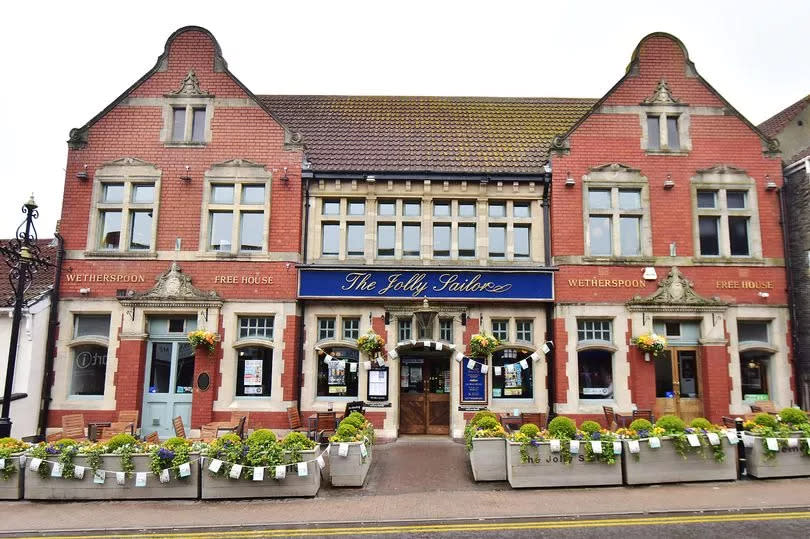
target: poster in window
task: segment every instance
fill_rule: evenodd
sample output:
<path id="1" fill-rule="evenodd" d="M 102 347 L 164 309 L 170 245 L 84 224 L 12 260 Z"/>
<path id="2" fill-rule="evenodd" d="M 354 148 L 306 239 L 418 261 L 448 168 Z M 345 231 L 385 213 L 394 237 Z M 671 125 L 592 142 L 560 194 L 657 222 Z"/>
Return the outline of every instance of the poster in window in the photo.
<path id="1" fill-rule="evenodd" d="M 480 369 L 470 369 L 466 367 L 466 363 L 462 361 L 461 370 L 461 377 L 462 403 L 487 403 L 487 375 L 481 372 Z"/>
<path id="2" fill-rule="evenodd" d="M 263 360 L 252 359 L 244 360 L 243 384 L 246 388 L 249 386 L 262 386 L 263 370 Z"/>
<path id="3" fill-rule="evenodd" d="M 343 360 L 332 360 L 329 362 L 328 373 L 329 394 L 340 393 L 346 393 L 346 362 Z"/>
<path id="4" fill-rule="evenodd" d="M 388 367 L 385 368 L 375 369 L 368 371 L 368 399 L 370 400 L 383 401 L 388 400 Z"/>
<path id="5" fill-rule="evenodd" d="M 522 386 L 522 369 L 520 364 L 510 364 L 504 366 L 504 396 L 521 396 L 523 391 Z"/>

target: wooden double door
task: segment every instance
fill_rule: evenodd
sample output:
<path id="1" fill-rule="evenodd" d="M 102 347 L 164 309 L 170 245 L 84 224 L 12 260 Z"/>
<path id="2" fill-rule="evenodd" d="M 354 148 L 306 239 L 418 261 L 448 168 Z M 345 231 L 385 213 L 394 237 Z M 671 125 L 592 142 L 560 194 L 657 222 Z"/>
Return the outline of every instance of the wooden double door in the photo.
<path id="1" fill-rule="evenodd" d="M 656 403 L 655 418 L 668 414 L 677 415 L 688 423 L 694 418 L 703 416 L 703 410 L 701 394 L 702 388 L 702 382 L 700 378 L 700 359 L 697 348 L 679 347 L 673 347 L 665 350 L 661 357 L 653 359 L 655 363 L 656 385 Z"/>
<path id="2" fill-rule="evenodd" d="M 401 358 L 400 375 L 400 434 L 449 434 L 450 404 L 450 361 L 448 357 L 423 357 Z"/>

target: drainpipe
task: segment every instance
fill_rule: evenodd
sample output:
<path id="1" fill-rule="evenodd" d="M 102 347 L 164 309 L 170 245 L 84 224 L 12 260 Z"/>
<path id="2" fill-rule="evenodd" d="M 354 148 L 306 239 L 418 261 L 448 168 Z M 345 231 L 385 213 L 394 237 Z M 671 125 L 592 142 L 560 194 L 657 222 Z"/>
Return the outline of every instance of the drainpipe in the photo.
<path id="1" fill-rule="evenodd" d="M 305 326 L 304 322 L 306 309 L 306 301 L 300 300 L 301 311 L 298 324 L 299 344 L 298 369 L 297 372 L 297 409 L 300 415 L 301 409 L 302 388 L 303 380 L 303 367 L 305 334 L 304 336 Z M 303 203 L 304 219 L 303 237 L 302 246 L 303 251 L 302 260 L 302 265 L 306 265 L 307 261 L 308 237 L 309 213 L 310 202 L 309 189 L 309 180 L 305 178 L 304 205 Z"/>
<path id="2" fill-rule="evenodd" d="M 552 173 L 550 169 L 546 170 L 550 170 L 544 174 L 544 186 L 542 204 L 543 212 L 544 234 L 544 266 L 548 267 L 552 264 L 551 257 L 551 234 L 550 201 L 552 185 Z M 555 415 L 556 374 L 555 365 L 556 346 L 552 346 L 551 354 L 547 356 L 547 386 L 548 420 L 551 420 Z M 555 304 L 554 302 L 549 302 L 545 304 L 546 328 L 547 341 L 556 342 L 554 331 L 554 321 L 553 317 Z"/>
<path id="3" fill-rule="evenodd" d="M 550 214 L 551 174 L 550 172 L 543 175 L 544 184 L 541 204 L 543 216 L 544 242 L 544 266 L 547 267 L 551 264 L 551 253 Z"/>
<path id="4" fill-rule="evenodd" d="M 801 367 L 798 355 L 799 351 L 799 342 L 797 330 L 796 307 L 793 295 L 795 292 L 790 260 L 790 244 L 788 236 L 789 226 L 787 219 L 787 209 L 782 187 L 776 191 L 779 198 L 780 216 L 780 222 L 783 238 L 783 247 L 785 258 L 785 267 L 788 289 L 788 307 L 790 315 L 791 345 L 794 353 L 793 362 L 793 373 L 795 385 L 795 392 L 794 397 L 804 410 L 810 403 L 802 402 L 804 393 L 802 389 Z M 787 186 L 787 178 L 785 177 L 784 182 Z"/>
<path id="5" fill-rule="evenodd" d="M 57 243 L 57 258 L 55 266 L 54 282 L 52 287 L 48 329 L 45 350 L 45 359 L 43 373 L 39 415 L 38 420 L 37 437 L 40 441 L 45 440 L 45 434 L 47 426 L 47 418 L 51 401 L 51 393 L 53 382 L 52 376 L 55 357 L 55 343 L 58 324 L 58 309 L 62 268 L 65 251 L 63 238 L 58 232 L 53 235 Z"/>

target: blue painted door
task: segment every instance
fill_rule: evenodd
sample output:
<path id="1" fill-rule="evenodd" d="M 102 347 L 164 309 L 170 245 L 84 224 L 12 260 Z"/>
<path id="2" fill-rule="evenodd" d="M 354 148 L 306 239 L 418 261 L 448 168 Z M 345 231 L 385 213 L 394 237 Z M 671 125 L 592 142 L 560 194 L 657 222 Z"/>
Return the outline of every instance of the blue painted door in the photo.
<path id="1" fill-rule="evenodd" d="M 147 434 L 156 430 L 162 440 L 171 437 L 175 434 L 172 419 L 178 416 L 182 418 L 187 436 L 190 429 L 194 369 L 194 349 L 188 342 L 150 340 L 148 342 L 143 407 L 142 432 Z"/>

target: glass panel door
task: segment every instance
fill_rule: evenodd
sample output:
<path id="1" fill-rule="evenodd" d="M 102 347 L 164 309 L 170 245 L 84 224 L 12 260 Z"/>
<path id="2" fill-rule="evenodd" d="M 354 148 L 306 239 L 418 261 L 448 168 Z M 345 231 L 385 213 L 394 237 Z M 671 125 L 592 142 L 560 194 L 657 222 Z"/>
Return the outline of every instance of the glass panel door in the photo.
<path id="1" fill-rule="evenodd" d="M 147 348 L 146 376 L 143 401 L 142 428 L 145 434 L 156 430 L 161 438 L 171 437 L 175 435 L 172 418 L 180 416 L 188 433 L 190 426 L 194 371 L 194 349 L 188 342 L 150 341 Z"/>
<path id="2" fill-rule="evenodd" d="M 702 414 L 702 401 L 700 397 L 699 372 L 699 359 L 696 349 L 669 348 L 659 358 L 653 359 L 655 364 L 656 400 L 656 417 L 667 414 L 674 414 L 688 422 Z"/>

